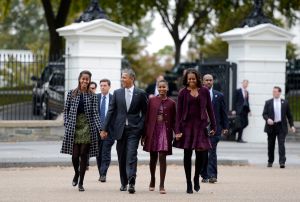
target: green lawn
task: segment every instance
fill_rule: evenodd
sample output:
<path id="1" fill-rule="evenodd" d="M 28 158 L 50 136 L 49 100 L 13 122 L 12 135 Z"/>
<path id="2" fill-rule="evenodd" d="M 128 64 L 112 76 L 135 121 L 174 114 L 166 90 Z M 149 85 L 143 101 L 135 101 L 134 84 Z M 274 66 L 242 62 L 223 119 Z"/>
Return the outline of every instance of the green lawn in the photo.
<path id="1" fill-rule="evenodd" d="M 288 97 L 288 99 L 293 116 L 294 120 L 295 121 L 300 121 L 300 96 L 292 96 Z"/>

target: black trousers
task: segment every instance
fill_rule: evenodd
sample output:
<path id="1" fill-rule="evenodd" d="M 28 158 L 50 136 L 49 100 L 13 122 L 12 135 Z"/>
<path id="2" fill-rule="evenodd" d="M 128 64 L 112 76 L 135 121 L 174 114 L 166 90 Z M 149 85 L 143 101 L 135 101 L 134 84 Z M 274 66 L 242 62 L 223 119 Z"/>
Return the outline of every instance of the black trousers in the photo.
<path id="1" fill-rule="evenodd" d="M 128 127 L 125 127 L 124 130 L 121 140 L 117 140 L 117 144 L 116 146 L 118 158 L 120 177 L 121 184 L 125 186 L 129 183 L 131 184 L 135 184 L 135 181 L 137 169 L 137 156 L 138 152 L 137 151 L 139 143 L 140 137 L 141 136 L 136 133 L 136 130 L 133 130 Z"/>
<path id="2" fill-rule="evenodd" d="M 239 116 L 238 118 L 240 122 L 240 127 L 233 131 L 234 135 L 236 133 L 238 133 L 237 141 L 238 141 L 242 140 L 243 130 L 247 127 L 249 122 L 248 119 L 248 111 L 245 110 L 247 109 L 243 109 L 243 111 L 237 116 Z"/>
<path id="3" fill-rule="evenodd" d="M 271 133 L 268 133 L 268 161 L 269 163 L 273 163 L 274 161 L 274 154 L 276 138 L 277 137 L 278 144 L 279 158 L 279 164 L 285 164 L 286 160 L 285 151 L 285 145 L 286 133 L 283 132 L 281 123 L 275 123 L 275 124 Z"/>

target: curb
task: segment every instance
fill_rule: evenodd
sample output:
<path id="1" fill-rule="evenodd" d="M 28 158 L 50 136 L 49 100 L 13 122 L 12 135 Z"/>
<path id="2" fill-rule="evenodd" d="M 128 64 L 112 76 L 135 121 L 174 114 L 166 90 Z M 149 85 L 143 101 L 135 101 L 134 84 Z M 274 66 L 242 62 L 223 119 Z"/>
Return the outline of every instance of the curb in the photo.
<path id="1" fill-rule="evenodd" d="M 35 167 L 47 167 L 68 166 L 72 166 L 72 163 L 70 158 L 70 161 L 45 161 L 25 162 L 0 162 L 0 168 L 16 168 Z M 249 160 L 242 160 L 244 159 L 239 160 L 221 159 L 219 160 L 218 161 L 218 165 L 229 166 L 246 166 L 250 165 L 248 161 Z M 168 165 L 183 165 L 183 161 L 181 160 L 167 160 Z M 149 160 L 139 160 L 137 165 L 149 165 Z M 96 162 L 95 160 L 91 160 L 90 162 L 90 166 L 96 166 Z M 116 160 L 112 160 L 110 165 L 118 165 L 118 163 Z"/>

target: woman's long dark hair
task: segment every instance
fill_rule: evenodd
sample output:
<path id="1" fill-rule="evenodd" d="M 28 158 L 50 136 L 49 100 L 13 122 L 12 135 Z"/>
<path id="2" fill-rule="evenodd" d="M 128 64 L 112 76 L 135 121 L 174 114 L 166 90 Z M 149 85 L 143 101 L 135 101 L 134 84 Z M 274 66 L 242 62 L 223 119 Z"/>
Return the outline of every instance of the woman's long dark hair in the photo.
<path id="1" fill-rule="evenodd" d="M 183 84 L 186 88 L 187 87 L 189 86 L 187 76 L 188 78 L 188 74 L 194 74 L 196 78 L 197 83 L 197 87 L 200 88 L 202 87 L 202 81 L 200 75 L 196 69 L 190 68 L 188 69 L 187 69 L 185 74 L 184 75 L 183 80 Z"/>
<path id="2" fill-rule="evenodd" d="M 90 81 L 87 87 L 87 91 L 85 92 L 90 93 L 92 93 L 90 89 L 89 89 L 91 81 L 92 74 L 91 72 L 87 70 L 82 70 L 84 71 L 81 71 L 78 77 L 78 84 L 77 88 L 74 89 L 72 93 L 72 96 L 75 97 L 77 96 L 80 91 L 80 81 L 81 77 L 85 74 L 89 75 Z"/>

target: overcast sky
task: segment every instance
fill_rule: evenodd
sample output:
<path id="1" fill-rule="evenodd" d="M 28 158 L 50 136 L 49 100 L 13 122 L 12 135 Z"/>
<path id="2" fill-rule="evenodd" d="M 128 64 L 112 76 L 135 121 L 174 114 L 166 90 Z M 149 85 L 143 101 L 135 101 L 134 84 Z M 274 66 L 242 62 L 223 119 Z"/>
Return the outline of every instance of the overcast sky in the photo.
<path id="1" fill-rule="evenodd" d="M 162 24 L 162 22 L 161 18 L 157 13 L 153 22 L 152 25 L 155 30 L 153 34 L 148 38 L 148 45 L 146 49 L 149 53 L 153 53 L 156 52 L 162 48 L 167 45 L 171 45 L 174 46 L 174 43 L 169 32 L 168 31 Z M 298 45 L 299 49 L 298 50 L 298 56 L 300 56 L 300 22 L 299 20 L 296 26 L 295 26 L 290 30 L 295 36 L 292 42 Z M 191 37 L 187 37 L 182 46 L 182 50 L 181 51 L 182 55 L 186 55 L 186 53 L 188 49 L 188 43 Z"/>

